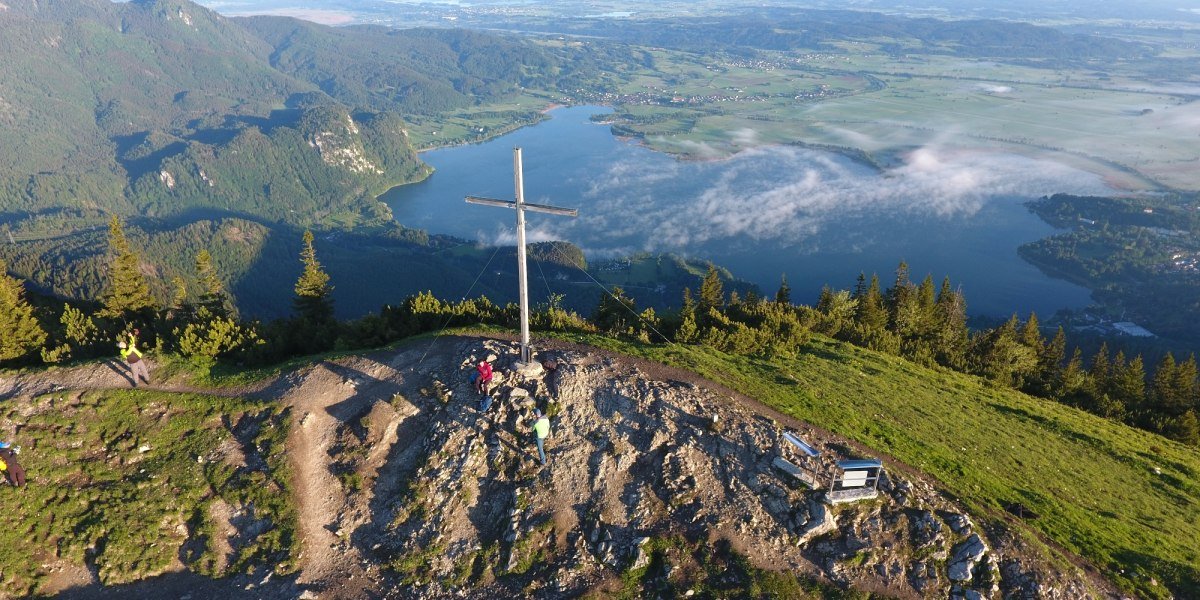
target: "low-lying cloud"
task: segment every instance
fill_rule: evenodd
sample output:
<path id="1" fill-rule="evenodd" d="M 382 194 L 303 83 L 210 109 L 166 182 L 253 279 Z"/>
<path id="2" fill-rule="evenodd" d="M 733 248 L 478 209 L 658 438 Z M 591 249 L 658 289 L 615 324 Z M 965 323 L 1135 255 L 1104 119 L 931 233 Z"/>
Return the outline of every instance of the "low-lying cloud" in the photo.
<path id="1" fill-rule="evenodd" d="M 856 218 L 900 216 L 934 219 L 969 218 L 988 202 L 1004 196 L 1033 197 L 1060 192 L 1103 194 L 1108 190 L 1098 177 L 1055 162 L 1015 155 L 955 150 L 937 143 L 908 153 L 901 165 L 879 172 L 836 155 L 786 146 L 765 147 L 744 151 L 726 160 L 702 163 L 670 161 L 620 161 L 592 181 L 578 221 L 542 223 L 529 239 L 577 239 L 589 253 L 608 254 L 633 250 L 657 251 L 686 250 L 707 243 L 738 240 L 773 241 L 792 246 Z"/>

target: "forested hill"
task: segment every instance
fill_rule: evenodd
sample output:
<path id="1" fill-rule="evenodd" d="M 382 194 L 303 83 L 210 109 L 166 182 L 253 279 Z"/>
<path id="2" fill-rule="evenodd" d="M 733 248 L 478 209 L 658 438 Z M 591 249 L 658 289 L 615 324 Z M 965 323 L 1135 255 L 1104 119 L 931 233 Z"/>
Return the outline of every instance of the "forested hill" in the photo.
<path id="1" fill-rule="evenodd" d="M 425 115 L 498 103 L 533 88 L 554 90 L 565 80 L 599 72 L 594 59 L 575 60 L 576 50 L 479 32 L 372 28 L 337 29 L 280 17 L 230 19 L 185 0 L 137 0 L 125 3 L 102 0 L 6 0 L 0 4 L 0 162 L 0 238 L 9 243 L 0 252 L 13 272 L 43 291 L 76 299 L 94 297 L 104 276 L 94 268 L 98 236 L 113 215 L 130 221 L 151 240 L 175 240 L 146 246 L 145 268 L 169 278 L 190 271 L 197 251 L 206 245 L 195 232 L 217 230 L 233 234 L 208 237 L 207 247 L 230 288 L 260 290 L 262 281 L 239 282 L 244 272 L 282 272 L 268 249 L 287 244 L 286 262 L 292 265 L 301 230 L 352 232 L 353 253 L 383 246 L 381 261 L 427 266 L 438 276 L 418 279 L 420 268 L 407 268 L 403 294 L 436 288 L 460 268 L 437 256 L 409 261 L 412 252 L 430 251 L 424 235 L 396 225 L 388 208 L 375 197 L 390 187 L 428 175 L 408 139 L 408 123 Z M 251 314 L 279 315 L 280 298 L 239 294 L 238 302 Z M 342 308 L 360 313 L 378 308 L 382 301 L 376 296 Z M 523 123 L 540 118 L 532 102 L 522 115 Z"/>
<path id="2" fill-rule="evenodd" d="M 755 8 L 717 20 L 699 17 L 652 20 L 575 19 L 558 23 L 560 29 L 575 35 L 595 36 L 637 45 L 708 51 L 733 47 L 745 49 L 830 51 L 843 39 L 889 40 L 882 48 L 890 54 L 902 54 L 919 49 L 923 52 L 978 58 L 1030 60 L 1049 65 L 1081 64 L 1090 61 L 1115 61 L 1146 56 L 1152 51 L 1149 45 L 1095 35 L 1069 34 L 1051 27 L 996 20 L 946 21 L 926 18 L 920 19 L 862 11 L 820 10 L 798 10 L 791 8 Z M 525 25 L 516 21 L 489 23 L 493 27 L 520 29 Z"/>
<path id="3" fill-rule="evenodd" d="M 515 90 L 565 73 L 562 63 L 537 46 L 480 33 L 374 29 L 338 30 L 284 18 L 229 19 L 185 0 L 139 0 L 127 3 L 75 0 L 52 3 L 14 0 L 0 13 L 0 142 L 6 150 L 0 161 L 0 211 L 17 235 L 22 235 L 21 213 L 53 213 L 64 210 L 100 225 L 107 213 L 163 218 L 203 209 L 302 226 L 349 226 L 390 221 L 390 215 L 373 197 L 391 186 L 418 178 L 426 172 L 407 140 L 405 117 L 496 100 Z"/>
<path id="4" fill-rule="evenodd" d="M 401 30 L 375 26 L 360 26 L 333 28 L 302 21 L 272 17 L 251 17 L 238 22 L 272 45 L 271 65 L 280 71 L 320 87 L 322 91 L 341 102 L 375 110 L 399 110 L 408 115 L 419 115 L 471 106 L 480 98 L 498 97 L 517 92 L 520 87 L 545 89 L 554 85 L 554 73 L 575 68 L 537 46 L 511 38 L 503 38 L 475 31 L 430 29 Z"/>

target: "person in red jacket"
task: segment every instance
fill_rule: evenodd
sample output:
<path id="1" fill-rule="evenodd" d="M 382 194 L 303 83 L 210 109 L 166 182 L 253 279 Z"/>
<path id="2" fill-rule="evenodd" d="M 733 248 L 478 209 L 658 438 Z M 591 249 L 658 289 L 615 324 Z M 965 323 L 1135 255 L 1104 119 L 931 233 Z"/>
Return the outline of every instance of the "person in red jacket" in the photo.
<path id="1" fill-rule="evenodd" d="M 485 360 L 479 362 L 476 371 L 474 382 L 475 388 L 477 392 L 484 395 L 488 395 L 489 387 L 493 377 L 493 367 Z"/>

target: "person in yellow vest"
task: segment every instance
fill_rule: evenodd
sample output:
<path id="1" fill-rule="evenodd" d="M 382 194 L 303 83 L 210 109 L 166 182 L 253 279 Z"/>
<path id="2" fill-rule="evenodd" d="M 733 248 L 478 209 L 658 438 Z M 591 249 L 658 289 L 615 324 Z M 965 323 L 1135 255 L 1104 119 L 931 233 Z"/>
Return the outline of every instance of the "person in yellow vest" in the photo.
<path id="1" fill-rule="evenodd" d="M 19 488 L 25 485 L 25 472 L 16 459 L 16 455 L 20 448 L 18 447 L 12 447 L 6 442 L 0 442 L 0 472 L 9 484 Z"/>
<path id="2" fill-rule="evenodd" d="M 536 437 L 536 443 L 540 459 L 542 465 L 546 465 L 547 462 L 544 450 L 544 444 L 545 438 L 550 434 L 550 420 L 539 410 L 535 408 L 534 413 L 535 421 L 533 425 L 533 429 Z"/>
<path id="3" fill-rule="evenodd" d="M 137 348 L 136 329 L 130 334 L 128 343 L 125 341 L 120 341 L 118 345 L 122 359 L 128 363 L 133 381 L 133 387 L 136 387 L 139 379 L 143 380 L 146 384 L 150 384 L 148 369 L 142 353 Z"/>

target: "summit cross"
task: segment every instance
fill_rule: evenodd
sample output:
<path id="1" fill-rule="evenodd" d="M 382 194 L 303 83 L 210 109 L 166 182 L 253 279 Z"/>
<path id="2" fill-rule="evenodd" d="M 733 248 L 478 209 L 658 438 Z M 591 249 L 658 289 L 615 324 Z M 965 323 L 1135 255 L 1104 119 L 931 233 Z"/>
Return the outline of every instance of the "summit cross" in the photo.
<path id="1" fill-rule="evenodd" d="M 524 211 L 529 211 L 573 217 L 577 216 L 578 210 L 524 202 L 523 183 L 522 152 L 521 148 L 517 147 L 513 149 L 515 200 L 502 200 L 468 195 L 465 199 L 467 203 L 495 206 L 515 209 L 517 218 L 517 253 L 519 285 L 521 340 L 521 361 L 527 364 L 531 362 L 529 323 Z"/>

